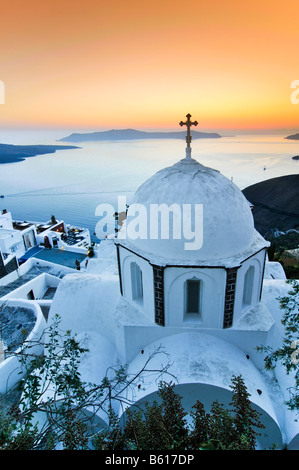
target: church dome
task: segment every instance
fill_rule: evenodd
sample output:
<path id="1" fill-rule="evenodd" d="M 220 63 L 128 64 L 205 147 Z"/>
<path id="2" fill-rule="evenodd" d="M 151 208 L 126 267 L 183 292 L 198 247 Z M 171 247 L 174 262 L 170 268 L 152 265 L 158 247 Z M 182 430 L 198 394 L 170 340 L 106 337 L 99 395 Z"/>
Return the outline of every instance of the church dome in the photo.
<path id="1" fill-rule="evenodd" d="M 133 197 L 128 210 L 126 223 L 120 232 L 119 238 L 125 238 L 125 244 L 139 254 L 150 254 L 167 260 L 186 261 L 213 261 L 238 256 L 251 247 L 255 231 L 252 213 L 248 202 L 238 187 L 218 171 L 204 166 L 191 157 L 187 156 L 174 165 L 160 170 L 141 185 Z M 157 209 L 159 205 L 161 216 L 157 217 Z M 181 229 L 179 235 L 178 225 Z"/>

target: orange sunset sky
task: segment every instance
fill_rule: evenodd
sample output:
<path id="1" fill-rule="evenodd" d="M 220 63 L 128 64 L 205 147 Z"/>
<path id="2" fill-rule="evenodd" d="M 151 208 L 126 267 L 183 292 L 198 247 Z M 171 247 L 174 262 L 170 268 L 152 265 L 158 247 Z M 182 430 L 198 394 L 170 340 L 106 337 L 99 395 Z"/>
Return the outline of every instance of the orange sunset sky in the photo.
<path id="1" fill-rule="evenodd" d="M 242 0 L 116 0 L 112 1 L 94 0 L 0 0 L 0 79 L 5 87 L 5 103 L 0 105 L 0 127 L 29 127 L 95 129 L 123 128 L 132 127 L 139 129 L 178 129 L 178 123 L 189 112 L 199 123 L 198 130 L 203 129 L 280 128 L 299 128 L 299 105 L 291 103 L 291 82 L 299 79 L 299 0 Z"/>

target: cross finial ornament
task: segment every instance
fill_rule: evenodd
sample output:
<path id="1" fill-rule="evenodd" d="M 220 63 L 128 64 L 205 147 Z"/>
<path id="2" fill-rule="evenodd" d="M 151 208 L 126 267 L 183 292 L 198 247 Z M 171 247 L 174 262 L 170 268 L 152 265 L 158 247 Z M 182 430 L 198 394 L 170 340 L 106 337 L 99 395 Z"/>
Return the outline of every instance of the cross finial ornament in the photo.
<path id="1" fill-rule="evenodd" d="M 197 126 L 199 122 L 195 121 L 191 122 L 191 115 L 189 114 L 186 115 L 187 120 L 185 122 L 181 121 L 179 124 L 180 124 L 180 126 L 186 125 L 187 126 L 187 130 L 186 143 L 187 141 L 186 156 L 192 157 L 191 156 L 191 146 L 190 146 L 192 138 L 191 136 L 190 129 L 192 125 Z"/>

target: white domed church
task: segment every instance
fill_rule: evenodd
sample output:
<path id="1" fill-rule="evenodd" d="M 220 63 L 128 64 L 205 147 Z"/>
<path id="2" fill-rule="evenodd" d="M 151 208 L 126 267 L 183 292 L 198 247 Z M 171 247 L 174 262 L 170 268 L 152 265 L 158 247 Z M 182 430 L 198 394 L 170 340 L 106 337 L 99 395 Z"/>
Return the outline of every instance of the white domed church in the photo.
<path id="1" fill-rule="evenodd" d="M 276 444 L 280 447 L 296 448 L 299 443 L 297 417 L 282 404 L 288 397 L 289 378 L 280 369 L 274 374 L 265 371 L 262 354 L 255 350 L 258 345 L 278 347 L 283 332 L 280 320 L 282 313 L 276 298 L 289 290 L 284 278 L 276 279 L 267 275 L 271 264 L 267 260 L 267 248 L 269 244 L 255 229 L 250 205 L 238 188 L 218 171 L 204 166 L 191 156 L 190 134 L 191 116 L 186 115 L 187 139 L 186 156 L 173 165 L 159 171 L 141 185 L 130 202 L 126 219 L 116 236 L 101 242 L 98 257 L 90 261 L 87 272 L 67 275 L 63 278 L 53 300 L 50 315 L 59 314 L 62 319 L 62 326 L 82 335 L 89 350 L 82 364 L 82 376 L 92 382 L 100 381 L 108 367 L 120 362 L 127 364 L 129 373 L 137 372 L 154 351 L 162 348 L 166 356 L 153 356 L 154 368 L 161 369 L 162 361 L 170 361 L 169 370 L 176 379 L 176 387 L 187 410 L 199 399 L 207 407 L 215 400 L 228 405 L 231 400 L 231 376 L 242 375 L 253 405 L 260 412 L 265 428 L 260 436 L 259 447 L 266 448 Z M 134 399 L 137 403 L 155 398 L 159 383 L 151 376 L 135 392 Z"/>
<path id="2" fill-rule="evenodd" d="M 116 242 L 119 258 L 121 287 L 124 298 L 142 311 L 149 318 L 159 325 L 165 326 L 207 328 L 228 328 L 253 306 L 257 305 L 260 299 L 267 243 L 255 229 L 250 206 L 240 190 L 230 181 L 217 171 L 203 166 L 193 159 L 187 156 L 176 164 L 160 171 L 145 182 L 136 192 L 127 214 L 127 223 L 122 229 Z M 131 238 L 127 235 L 122 239 L 123 232 L 134 220 L 136 209 L 143 208 L 146 214 L 142 221 L 147 230 L 143 238 Z M 185 233 L 192 225 L 192 210 L 196 223 L 196 214 L 198 224 L 190 232 L 194 239 L 192 243 L 183 237 L 184 230 L 175 234 L 173 228 L 176 224 L 167 219 L 168 215 L 177 221 L 179 229 L 185 223 Z M 167 237 L 163 238 L 163 223 L 168 224 Z M 152 239 L 150 231 L 155 232 L 156 236 Z"/>

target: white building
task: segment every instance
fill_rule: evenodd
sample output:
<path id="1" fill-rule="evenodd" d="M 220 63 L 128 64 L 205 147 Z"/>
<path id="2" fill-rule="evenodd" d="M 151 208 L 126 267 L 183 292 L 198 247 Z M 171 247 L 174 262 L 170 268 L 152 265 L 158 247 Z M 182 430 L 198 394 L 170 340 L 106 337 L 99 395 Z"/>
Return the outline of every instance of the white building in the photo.
<path id="1" fill-rule="evenodd" d="M 5 257 L 6 258 L 10 256 L 15 256 L 19 259 L 25 252 L 25 248 L 24 239 L 21 232 L 14 229 L 11 214 L 12 213 L 4 211 L 0 216 L 0 250 Z M 26 236 L 28 236 L 28 232 L 26 230 Z"/>
<path id="2" fill-rule="evenodd" d="M 49 322 L 55 313 L 62 317 L 62 328 L 69 329 L 83 338 L 89 350 L 82 361 L 82 379 L 95 383 L 100 383 L 108 367 L 116 365 L 117 361 L 128 365 L 129 372 L 137 372 L 156 348 L 161 348 L 168 356 L 154 356 L 153 368 L 161 369 L 164 361 L 171 361 L 169 370 L 177 379 L 177 391 L 183 396 L 183 404 L 188 411 L 198 398 L 207 408 L 216 399 L 225 404 L 231 401 L 231 376 L 242 375 L 253 405 L 261 414 L 265 429 L 259 439 L 260 448 L 266 448 L 275 443 L 282 448 L 299 449 L 297 416 L 284 405 L 292 378 L 279 367 L 272 373 L 265 372 L 262 354 L 255 350 L 260 345 L 278 347 L 283 337 L 283 328 L 280 321 L 282 314 L 276 297 L 286 295 L 289 289 L 282 271 L 273 266 L 279 278 L 273 279 L 272 266 L 265 258 L 268 244 L 255 229 L 250 206 L 239 189 L 217 171 L 203 166 L 193 159 L 188 145 L 185 158 L 172 166 L 161 170 L 150 178 L 137 190 L 129 207 L 126 220 L 116 238 L 102 241 L 97 258 L 90 260 L 87 271 L 68 275 L 62 279 L 55 294 L 49 314 Z M 134 401 L 139 402 L 157 397 L 158 383 L 152 375 L 143 380 L 143 386 L 135 390 Z M 165 239 L 165 218 L 157 218 L 156 208 L 162 204 L 172 208 L 168 235 Z M 177 228 L 184 219 L 184 237 L 178 235 Z"/>
<path id="3" fill-rule="evenodd" d="M 119 256 L 121 285 L 125 299 L 138 308 L 154 322 L 163 326 L 184 328 L 188 327 L 221 329 L 231 327 L 244 313 L 257 306 L 260 300 L 266 252 L 268 244 L 254 228 L 253 217 L 248 203 L 239 189 L 217 171 L 203 166 L 193 159 L 187 157 L 171 167 L 162 170 L 146 181 L 136 192 L 129 209 L 126 223 L 121 230 L 116 244 Z M 163 226 L 168 214 L 163 208 L 164 203 L 167 207 L 182 227 L 184 222 L 186 232 L 196 205 L 201 206 L 202 214 L 198 221 L 197 242 L 194 229 L 193 241 L 182 236 L 184 230 L 176 235 L 170 226 L 169 237 L 162 240 Z M 143 234 L 144 238 L 135 238 L 135 234 L 129 228 L 140 208 L 145 208 L 146 215 L 141 222 L 148 232 Z M 159 207 L 162 217 L 153 217 L 154 211 Z M 158 235 L 151 239 L 151 232 Z M 142 281 L 147 288 L 142 290 Z"/>
<path id="4" fill-rule="evenodd" d="M 53 248 L 85 254 L 87 254 L 91 244 L 91 240 L 89 230 L 84 228 L 70 226 L 62 220 L 56 220 L 54 216 L 48 221 L 44 223 L 28 221 L 16 221 L 12 219 L 11 213 L 4 210 L 0 215 L 0 278 L 7 274 L 18 267 L 18 262 L 23 262 L 27 258 L 27 254 L 33 247 L 46 248 Z M 10 269 L 7 268 L 9 263 L 14 260 L 14 262 Z M 33 254 L 31 250 L 30 257 Z"/>

